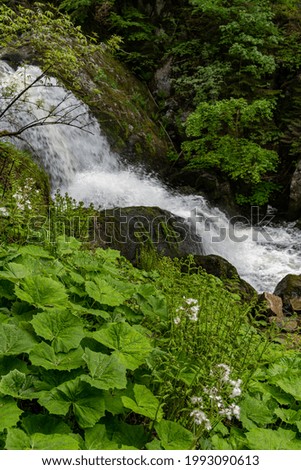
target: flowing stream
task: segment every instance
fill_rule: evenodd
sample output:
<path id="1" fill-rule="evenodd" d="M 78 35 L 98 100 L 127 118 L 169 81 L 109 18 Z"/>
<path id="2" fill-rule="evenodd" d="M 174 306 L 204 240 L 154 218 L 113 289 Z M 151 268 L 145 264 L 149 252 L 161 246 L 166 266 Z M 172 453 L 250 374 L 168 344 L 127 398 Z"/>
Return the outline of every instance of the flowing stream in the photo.
<path id="1" fill-rule="evenodd" d="M 72 93 L 59 86 L 54 78 L 42 77 L 7 110 L 0 119 L 0 131 L 4 129 L 17 130 L 23 128 L 22 139 L 14 138 L 14 143 L 21 148 L 28 148 L 40 161 L 50 175 L 53 192 L 59 189 L 63 195 L 66 191 L 72 197 L 87 204 L 94 203 L 95 207 L 104 208 L 135 206 L 157 206 L 184 218 L 189 222 L 191 227 L 202 236 L 204 253 L 221 255 L 235 266 L 241 276 L 259 291 L 273 291 L 277 283 L 288 273 L 301 273 L 301 231 L 295 228 L 293 224 L 278 226 L 266 222 L 253 227 L 241 218 L 231 223 L 223 212 L 209 204 L 201 195 L 184 195 L 167 187 L 155 176 L 147 174 L 143 169 L 130 166 L 120 160 L 119 156 L 111 151 L 107 141 L 94 117 L 90 115 L 87 107 L 76 99 Z M 41 75 L 41 70 L 34 66 L 21 67 L 16 71 L 0 60 L 0 114 L 17 94 Z"/>

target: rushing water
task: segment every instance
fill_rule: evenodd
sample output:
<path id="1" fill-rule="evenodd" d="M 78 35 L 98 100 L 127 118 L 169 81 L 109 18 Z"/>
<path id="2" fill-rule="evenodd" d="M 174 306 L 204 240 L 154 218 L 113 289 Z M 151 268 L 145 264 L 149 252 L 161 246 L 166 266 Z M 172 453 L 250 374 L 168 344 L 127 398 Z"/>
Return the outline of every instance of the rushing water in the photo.
<path id="1" fill-rule="evenodd" d="M 141 168 L 133 167 L 121 162 L 119 156 L 111 151 L 106 138 L 102 133 L 96 120 L 89 113 L 88 108 L 63 88 L 58 85 L 55 79 L 43 77 L 18 100 L 0 119 L 0 129 L 16 129 L 28 127 L 22 134 L 22 140 L 16 139 L 15 143 L 19 146 L 28 148 L 37 155 L 50 175 L 53 191 L 59 190 L 86 204 L 93 203 L 96 207 L 105 208 L 136 206 L 158 206 L 184 218 L 190 223 L 191 228 L 201 234 L 203 241 L 203 247 L 206 253 L 219 254 L 235 265 L 240 275 L 259 291 L 273 291 L 278 281 L 289 273 L 301 273 L 301 232 L 291 224 L 284 226 L 277 226 L 261 223 L 256 229 L 242 219 L 230 222 L 226 215 L 218 209 L 212 206 L 200 195 L 183 195 L 167 187 L 157 178 L 144 172 Z M 21 92 L 24 88 L 41 74 L 40 68 L 30 66 L 13 71 L 5 62 L 0 62 L 0 113 L 17 93 Z M 43 124 L 31 127 L 35 123 Z"/>

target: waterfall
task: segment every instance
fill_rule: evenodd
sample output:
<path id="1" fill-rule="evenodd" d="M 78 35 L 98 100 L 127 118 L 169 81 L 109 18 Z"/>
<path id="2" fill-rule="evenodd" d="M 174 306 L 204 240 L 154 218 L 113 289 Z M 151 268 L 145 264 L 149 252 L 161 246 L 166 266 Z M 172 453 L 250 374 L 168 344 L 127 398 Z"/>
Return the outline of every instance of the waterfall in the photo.
<path id="1" fill-rule="evenodd" d="M 157 206 L 185 219 L 202 237 L 205 253 L 221 255 L 235 266 L 241 276 L 259 291 L 273 291 L 277 283 L 288 273 L 300 273 L 301 254 L 299 249 L 301 238 L 301 232 L 291 224 L 280 226 L 270 224 L 253 227 L 242 219 L 231 222 L 223 212 L 212 206 L 200 195 L 184 195 L 177 191 L 170 189 L 155 176 L 147 174 L 142 168 L 132 167 L 121 161 L 118 155 L 112 151 L 95 118 L 89 114 L 89 109 L 70 92 L 66 90 L 53 78 L 43 76 L 6 112 L 0 121 L 0 131 L 4 129 L 18 129 L 28 127 L 22 134 L 22 141 L 14 137 L 14 142 L 18 147 L 27 148 L 38 158 L 50 176 L 53 192 L 59 189 L 61 193 L 67 192 L 70 196 L 87 205 L 91 203 L 100 208 L 108 208 L 134 206 Z M 4 62 L 0 62 L 0 110 L 5 108 L 12 98 L 41 75 L 41 69 L 33 66 L 21 67 L 14 71 Z"/>

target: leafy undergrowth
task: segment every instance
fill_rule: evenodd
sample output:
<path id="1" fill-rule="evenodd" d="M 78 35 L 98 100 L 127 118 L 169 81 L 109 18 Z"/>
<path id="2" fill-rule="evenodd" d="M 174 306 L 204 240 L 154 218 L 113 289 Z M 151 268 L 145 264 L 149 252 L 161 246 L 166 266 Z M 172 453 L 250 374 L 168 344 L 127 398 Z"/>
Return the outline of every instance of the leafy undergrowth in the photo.
<path id="1" fill-rule="evenodd" d="M 257 441 L 262 449 L 267 441 L 272 448 L 299 448 L 298 436 L 301 419 L 297 404 L 300 397 L 300 383 L 297 372 L 301 359 L 294 353 L 271 366 L 266 364 L 268 340 L 251 325 L 248 308 L 242 304 L 238 296 L 225 291 L 220 280 L 201 272 L 196 274 L 183 273 L 181 262 L 165 258 L 158 260 L 156 269 L 150 272 L 136 269 L 115 250 L 85 250 L 77 239 L 60 237 L 49 251 L 37 245 L 11 244 L 0 249 L 0 440 L 2 449 L 167 449 L 228 448 L 256 448 Z"/>

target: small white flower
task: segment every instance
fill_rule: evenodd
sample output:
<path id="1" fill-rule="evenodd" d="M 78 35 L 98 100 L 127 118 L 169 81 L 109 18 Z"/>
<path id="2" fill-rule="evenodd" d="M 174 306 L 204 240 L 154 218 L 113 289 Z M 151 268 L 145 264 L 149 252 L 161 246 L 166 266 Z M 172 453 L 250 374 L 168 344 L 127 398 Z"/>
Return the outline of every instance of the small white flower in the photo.
<path id="1" fill-rule="evenodd" d="M 238 420 L 240 417 L 240 407 L 238 405 L 234 404 L 233 404 L 229 406 L 232 410 L 233 417 L 234 415 Z"/>
<path id="2" fill-rule="evenodd" d="M 240 388 L 238 387 L 234 387 L 232 393 L 231 392 L 230 398 L 234 398 L 241 395 L 241 391 L 242 392 Z"/>
<path id="3" fill-rule="evenodd" d="M 181 321 L 180 317 L 176 317 L 174 318 L 174 322 L 177 326 Z"/>
<path id="4" fill-rule="evenodd" d="M 200 307 L 197 305 L 192 305 L 194 306 L 190 307 L 190 311 L 193 313 L 199 313 Z"/>
<path id="5" fill-rule="evenodd" d="M 228 365 L 221 363 L 222 364 L 218 364 L 217 367 L 224 369 L 224 373 L 222 379 L 223 381 L 228 382 L 229 382 L 230 378 L 231 369 Z"/>
<path id="6" fill-rule="evenodd" d="M 229 383 L 234 387 L 240 388 L 241 384 L 242 384 L 242 380 L 240 379 L 236 380 L 237 381 L 233 380 L 229 380 Z"/>
<path id="7" fill-rule="evenodd" d="M 209 420 L 208 420 L 204 422 L 205 429 L 209 431 L 213 428 L 212 427 Z"/>
<path id="8" fill-rule="evenodd" d="M 192 313 L 194 314 L 188 315 L 188 318 L 192 321 L 197 321 L 198 319 L 198 315 L 196 313 Z"/>
<path id="9" fill-rule="evenodd" d="M 191 305 L 196 304 L 198 303 L 196 299 L 190 298 L 186 299 L 185 300 L 186 304 Z"/>
<path id="10" fill-rule="evenodd" d="M 7 208 L 3 207 L 0 207 L 0 215 L 5 216 L 9 216 L 9 212 L 8 212 Z"/>
<path id="11" fill-rule="evenodd" d="M 200 403 L 204 400 L 201 399 L 203 398 L 201 397 L 194 396 L 190 398 L 191 403 L 194 404 Z"/>
<path id="12" fill-rule="evenodd" d="M 194 409 L 190 414 L 190 416 L 194 418 L 194 420 L 195 424 L 199 425 L 204 424 L 205 428 L 209 430 L 210 429 L 211 429 L 211 426 L 210 422 L 206 416 L 204 412 L 198 409 Z M 208 427 L 210 426 L 210 428 Z"/>

